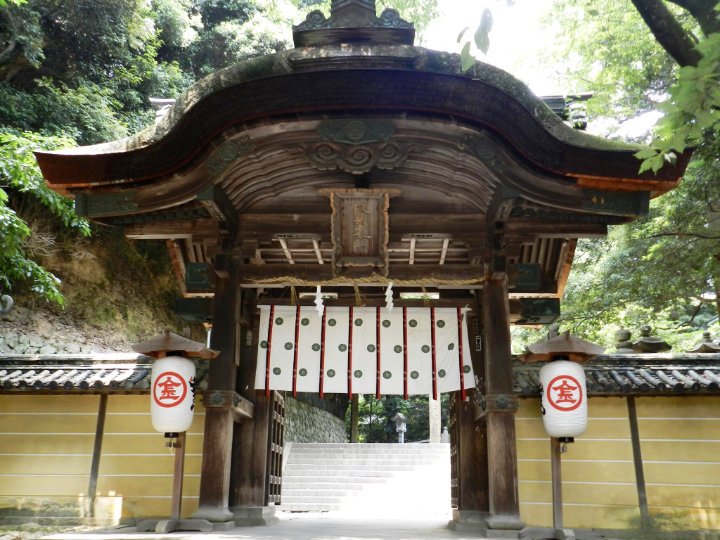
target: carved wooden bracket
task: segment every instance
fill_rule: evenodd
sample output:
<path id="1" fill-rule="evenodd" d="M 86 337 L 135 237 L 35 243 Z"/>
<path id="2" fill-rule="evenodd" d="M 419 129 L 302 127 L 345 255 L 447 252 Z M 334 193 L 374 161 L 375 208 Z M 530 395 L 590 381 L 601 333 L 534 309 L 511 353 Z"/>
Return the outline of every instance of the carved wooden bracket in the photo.
<path id="1" fill-rule="evenodd" d="M 239 422 L 254 419 L 254 404 L 235 392 L 230 390 L 210 390 L 205 393 L 203 400 L 203 404 L 205 408 L 222 408 L 231 409 L 235 422 Z"/>
<path id="2" fill-rule="evenodd" d="M 347 267 L 367 267 L 369 275 L 376 273 L 387 277 L 389 268 L 388 251 L 389 234 L 388 223 L 389 199 L 400 194 L 400 190 L 380 189 L 324 189 L 319 192 L 330 198 L 332 211 L 331 224 L 331 235 L 333 246 L 333 276 L 340 276 Z"/>
<path id="3" fill-rule="evenodd" d="M 303 150 L 311 165 L 320 170 L 334 170 L 339 169 L 354 174 L 364 174 L 375 168 L 386 170 L 392 170 L 403 164 L 413 148 L 406 144 L 391 142 L 378 142 L 362 144 L 350 144 L 325 141 L 319 143 L 303 146 Z"/>
<path id="4" fill-rule="evenodd" d="M 516 395 L 512 394 L 486 394 L 480 397 L 480 406 L 477 411 L 477 419 L 490 412 L 515 413 L 519 407 L 518 399 Z"/>

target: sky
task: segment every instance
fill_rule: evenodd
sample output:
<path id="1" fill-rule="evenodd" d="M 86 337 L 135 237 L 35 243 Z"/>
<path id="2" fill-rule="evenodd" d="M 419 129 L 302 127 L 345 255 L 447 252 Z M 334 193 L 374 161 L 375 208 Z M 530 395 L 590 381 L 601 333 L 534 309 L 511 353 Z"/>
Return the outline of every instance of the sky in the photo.
<path id="1" fill-rule="evenodd" d="M 493 15 L 493 25 L 490 35 L 490 45 L 487 55 L 477 50 L 475 56 L 479 60 L 496 66 L 507 71 L 527 84 L 537 96 L 563 95 L 569 92 L 561 78 L 540 65 L 540 52 L 544 44 L 551 43 L 561 26 L 546 27 L 541 23 L 546 14 L 551 13 L 553 0 L 439 0 L 440 17 L 430 24 L 423 37 L 422 46 L 433 49 L 459 53 L 462 47 L 457 42 L 457 36 L 466 27 L 470 27 L 470 38 L 479 24 L 484 8 L 490 9 Z M 654 111 L 620 125 L 612 119 L 591 119 L 587 132 L 606 137 L 611 132 L 620 137 L 635 137 L 646 136 L 661 114 Z M 581 91 L 593 91 L 591 87 Z"/>
<path id="2" fill-rule="evenodd" d="M 528 84 L 537 95 L 549 95 L 565 93 L 553 77 L 537 68 L 537 63 L 532 60 L 537 58 L 541 46 L 554 38 L 552 30 L 540 28 L 542 16 L 550 11 L 553 0 L 515 0 L 514 5 L 508 6 L 507 0 L 439 0 L 441 16 L 431 24 L 425 33 L 422 45 L 431 49 L 460 52 L 461 47 L 457 42 L 457 35 L 466 27 L 470 27 L 470 38 L 479 23 L 484 9 L 489 8 L 493 15 L 493 25 L 490 35 L 490 46 L 487 56 L 478 51 L 476 58 L 481 61 L 489 63 L 508 71 Z"/>

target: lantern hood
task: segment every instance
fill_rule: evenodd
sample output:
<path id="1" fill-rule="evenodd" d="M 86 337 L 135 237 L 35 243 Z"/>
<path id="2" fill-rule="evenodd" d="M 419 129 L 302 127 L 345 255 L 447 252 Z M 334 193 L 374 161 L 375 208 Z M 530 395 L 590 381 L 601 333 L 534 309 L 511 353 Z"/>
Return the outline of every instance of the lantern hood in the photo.
<path id="1" fill-rule="evenodd" d="M 548 361 L 562 358 L 582 363 L 604 352 L 604 348 L 595 344 L 572 335 L 568 332 L 564 332 L 558 336 L 548 340 L 537 342 L 528 346 L 526 351 L 520 357 L 521 361 L 528 363 L 531 362 Z"/>
<path id="2" fill-rule="evenodd" d="M 166 331 L 147 340 L 131 347 L 136 352 L 158 357 L 160 353 L 177 352 L 188 358 L 196 358 L 211 359 L 215 358 L 219 355 L 219 351 L 213 350 L 208 348 L 203 344 L 183 337 L 167 330 Z"/>

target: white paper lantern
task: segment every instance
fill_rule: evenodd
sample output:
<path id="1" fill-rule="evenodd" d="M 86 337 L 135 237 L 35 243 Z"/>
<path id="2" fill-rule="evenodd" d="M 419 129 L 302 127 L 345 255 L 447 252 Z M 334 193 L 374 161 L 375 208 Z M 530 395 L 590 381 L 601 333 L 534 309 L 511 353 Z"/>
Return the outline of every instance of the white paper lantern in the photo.
<path id="1" fill-rule="evenodd" d="M 540 379 L 542 387 L 542 403 L 543 421 L 546 432 L 552 437 L 563 438 L 569 438 L 581 435 L 587 429 L 587 404 L 586 381 L 584 371 L 581 365 L 575 362 L 563 360 L 558 360 L 547 364 L 540 369 Z"/>
<path id="2" fill-rule="evenodd" d="M 178 356 L 170 356 L 154 361 L 152 372 L 151 399 L 151 416 L 154 429 L 163 433 L 178 433 L 186 431 L 192 423 L 194 406 L 194 398 L 195 366 L 194 362 L 186 358 Z"/>

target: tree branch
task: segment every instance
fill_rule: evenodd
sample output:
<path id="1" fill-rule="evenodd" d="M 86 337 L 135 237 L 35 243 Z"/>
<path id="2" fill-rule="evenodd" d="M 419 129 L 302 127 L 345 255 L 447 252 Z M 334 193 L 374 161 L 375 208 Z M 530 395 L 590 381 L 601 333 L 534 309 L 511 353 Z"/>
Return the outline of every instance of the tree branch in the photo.
<path id="1" fill-rule="evenodd" d="M 663 233 L 658 233 L 650 235 L 646 238 L 674 237 L 681 238 L 688 237 L 692 238 L 713 240 L 717 239 L 720 240 L 720 235 L 706 235 L 699 233 L 677 232 L 665 232 Z"/>
<path id="2" fill-rule="evenodd" d="M 701 57 L 700 53 L 696 50 L 694 42 L 661 0 L 631 0 L 647 25 L 659 43 L 674 60 L 681 66 L 696 65 Z"/>
<path id="3" fill-rule="evenodd" d="M 717 19 L 714 9 L 715 0 L 667 0 L 688 11 L 697 21 L 701 29 L 706 36 L 712 33 L 720 31 L 720 20 Z"/>

